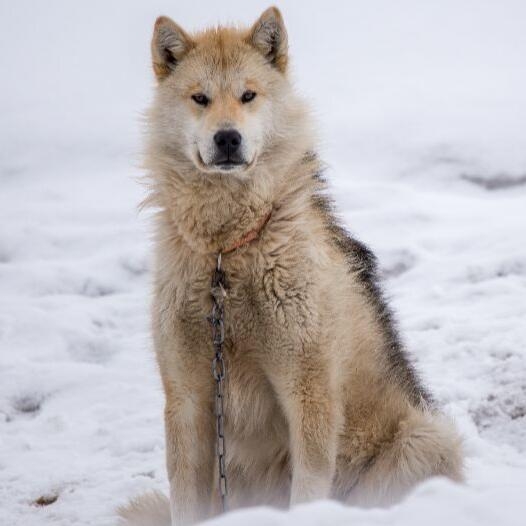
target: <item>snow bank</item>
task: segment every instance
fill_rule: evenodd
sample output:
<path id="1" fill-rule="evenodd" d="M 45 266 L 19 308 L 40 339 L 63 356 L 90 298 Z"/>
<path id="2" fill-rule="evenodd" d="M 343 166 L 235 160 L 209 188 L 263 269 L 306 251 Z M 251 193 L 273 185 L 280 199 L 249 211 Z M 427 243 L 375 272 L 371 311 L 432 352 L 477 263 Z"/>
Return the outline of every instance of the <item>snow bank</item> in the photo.
<path id="1" fill-rule="evenodd" d="M 490 490 L 482 494 L 463 487 L 456 487 L 451 483 L 444 480 L 426 482 L 402 505 L 389 510 L 369 510 L 351 509 L 338 503 L 327 501 L 300 506 L 288 512 L 282 512 L 266 509 L 259 509 L 232 513 L 222 518 L 206 523 L 215 526 L 240 526 L 248 524 L 255 526 L 287 526 L 295 524 L 306 526 L 348 526 L 352 525 L 369 526 L 405 526 L 424 523 L 428 526 L 441 526 L 448 524 L 459 526 L 493 526 L 497 524 L 518 525 L 524 524 L 524 518 L 517 509 L 517 504 L 524 492 L 524 487 L 509 487 Z"/>

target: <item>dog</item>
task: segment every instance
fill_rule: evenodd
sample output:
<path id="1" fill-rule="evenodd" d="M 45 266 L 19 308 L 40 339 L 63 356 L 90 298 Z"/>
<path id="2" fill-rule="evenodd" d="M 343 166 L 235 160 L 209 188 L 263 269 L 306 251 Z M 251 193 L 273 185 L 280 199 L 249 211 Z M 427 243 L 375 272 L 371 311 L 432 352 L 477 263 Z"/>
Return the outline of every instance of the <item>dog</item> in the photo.
<path id="1" fill-rule="evenodd" d="M 267 9 L 251 28 L 218 27 L 190 35 L 166 16 L 156 20 L 151 50 L 157 84 L 154 101 L 147 117 L 146 165 L 151 187 L 145 204 L 156 208 L 153 320 L 153 339 L 165 394 L 166 451 L 170 498 L 157 495 L 142 497 L 120 512 L 125 524 L 191 525 L 220 513 L 216 449 L 215 382 L 210 373 L 213 350 L 208 316 L 212 306 L 210 282 L 220 254 L 226 281 L 224 303 L 225 328 L 224 357 L 227 372 L 224 399 L 224 425 L 229 509 L 265 504 L 280 508 L 327 497 L 358 506 L 387 506 L 400 500 L 418 482 L 437 475 L 461 482 L 463 467 L 461 440 L 452 423 L 442 415 L 421 383 L 399 339 L 393 319 L 380 288 L 375 257 L 367 247 L 349 235 L 336 216 L 316 150 L 317 141 L 308 110 L 288 79 L 288 36 L 278 8 Z"/>

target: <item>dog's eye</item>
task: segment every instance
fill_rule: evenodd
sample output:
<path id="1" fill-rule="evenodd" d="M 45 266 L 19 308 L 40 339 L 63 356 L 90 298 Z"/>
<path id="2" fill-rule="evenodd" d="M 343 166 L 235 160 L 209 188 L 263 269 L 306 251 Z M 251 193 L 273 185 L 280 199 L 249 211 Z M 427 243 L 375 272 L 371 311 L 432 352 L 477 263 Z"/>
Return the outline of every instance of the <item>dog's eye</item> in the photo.
<path id="1" fill-rule="evenodd" d="M 256 96 L 256 94 L 254 91 L 248 90 L 244 92 L 241 98 L 241 102 L 244 104 L 245 104 L 252 101 Z"/>
<path id="2" fill-rule="evenodd" d="M 192 99 L 198 104 L 203 106 L 207 106 L 209 102 L 209 100 L 207 96 L 201 93 L 196 94 L 192 95 Z"/>

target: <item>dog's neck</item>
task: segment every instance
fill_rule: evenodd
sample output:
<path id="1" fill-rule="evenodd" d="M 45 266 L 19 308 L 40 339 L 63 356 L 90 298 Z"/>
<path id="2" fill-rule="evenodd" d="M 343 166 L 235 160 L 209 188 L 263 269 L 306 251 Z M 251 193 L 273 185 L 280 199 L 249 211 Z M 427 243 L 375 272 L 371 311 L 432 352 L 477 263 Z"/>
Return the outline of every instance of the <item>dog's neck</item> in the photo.
<path id="1" fill-rule="evenodd" d="M 312 190 L 312 175 L 320 168 L 316 157 L 303 154 L 295 159 L 288 166 L 276 167 L 267 162 L 242 179 L 226 175 L 208 176 L 198 173 L 184 173 L 180 170 L 169 169 L 165 163 L 159 178 L 160 171 L 156 170 L 157 180 L 148 202 L 161 209 L 161 219 L 166 239 L 184 245 L 194 253 L 205 255 L 231 252 L 248 244 L 256 239 L 269 221 L 274 221 L 274 212 L 287 201 L 308 200 Z M 295 180 L 291 181 L 291 173 Z"/>
<path id="2" fill-rule="evenodd" d="M 232 245 L 221 248 L 219 252 L 223 254 L 227 254 L 232 252 L 247 245 L 258 238 L 261 232 L 269 221 L 273 211 L 270 211 L 259 221 L 255 228 L 252 229 L 246 233 L 234 243 Z"/>
<path id="3" fill-rule="evenodd" d="M 204 254 L 226 251 L 242 243 L 244 237 L 259 230 L 262 222 L 272 209 L 273 203 L 273 196 L 265 191 L 252 181 L 224 180 L 222 175 L 215 180 L 211 178 L 204 178 L 198 173 L 194 180 L 190 182 L 186 179 L 174 196 L 169 211 L 174 227 L 183 240 L 193 251 Z"/>

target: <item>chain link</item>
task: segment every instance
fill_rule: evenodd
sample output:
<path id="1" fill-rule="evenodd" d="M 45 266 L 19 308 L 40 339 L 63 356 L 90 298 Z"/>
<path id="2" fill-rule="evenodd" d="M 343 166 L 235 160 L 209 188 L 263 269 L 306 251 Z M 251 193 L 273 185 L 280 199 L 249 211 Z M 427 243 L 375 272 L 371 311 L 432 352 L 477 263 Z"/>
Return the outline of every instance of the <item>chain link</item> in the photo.
<path id="1" fill-rule="evenodd" d="M 212 340 L 214 352 L 214 356 L 212 362 L 212 374 L 216 383 L 215 396 L 216 440 L 216 452 L 218 465 L 219 483 L 219 494 L 223 513 L 227 510 L 227 484 L 225 454 L 224 413 L 224 386 L 226 374 L 226 370 L 223 353 L 223 347 L 225 335 L 224 316 L 224 299 L 226 295 L 225 273 L 221 268 L 221 252 L 217 260 L 217 265 L 213 275 L 211 287 L 211 294 L 213 302 L 212 310 L 208 319 L 212 328 Z"/>

